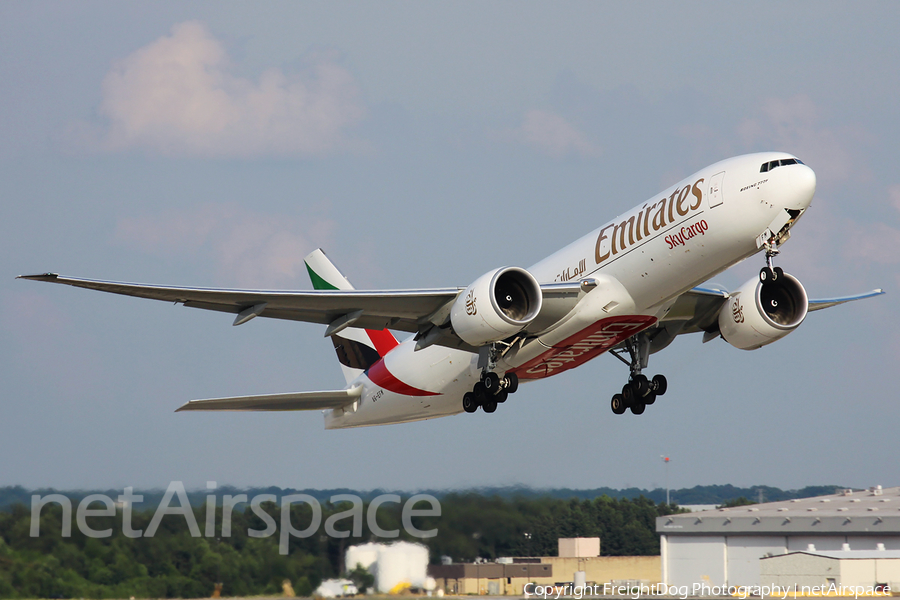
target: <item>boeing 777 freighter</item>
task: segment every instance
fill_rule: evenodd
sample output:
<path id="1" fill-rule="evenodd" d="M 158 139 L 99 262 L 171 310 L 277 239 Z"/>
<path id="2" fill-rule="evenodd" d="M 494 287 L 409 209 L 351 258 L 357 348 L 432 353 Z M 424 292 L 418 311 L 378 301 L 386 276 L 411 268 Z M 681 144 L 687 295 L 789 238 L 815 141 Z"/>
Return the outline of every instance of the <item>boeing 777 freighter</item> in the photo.
<path id="1" fill-rule="evenodd" d="M 236 314 L 234 326 L 259 316 L 324 324 L 342 366 L 347 386 L 340 390 L 194 400 L 177 410 L 325 410 L 325 428 L 395 424 L 482 410 L 492 414 L 523 382 L 559 375 L 608 351 L 628 365 L 630 374 L 621 392 L 611 396 L 611 412 L 641 414 L 667 391 L 664 375 L 645 376 L 649 355 L 667 347 L 678 334 L 702 333 L 704 342 L 720 337 L 737 349 L 752 350 L 774 342 L 794 331 L 811 311 L 884 293 L 880 289 L 860 295 L 812 301 L 798 279 L 774 265 L 774 259 L 813 199 L 817 181 L 813 170 L 788 153 L 772 152 L 733 157 L 703 169 L 598 228 L 527 269 L 508 266 L 490 270 L 466 287 L 415 290 L 357 291 L 319 249 L 305 258 L 315 291 L 268 291 L 170 287 L 70 278 L 51 273 L 21 277 Z M 759 275 L 732 292 L 696 287 L 731 266 L 759 252 L 766 258 Z M 401 342 L 389 330 L 411 333 Z"/>

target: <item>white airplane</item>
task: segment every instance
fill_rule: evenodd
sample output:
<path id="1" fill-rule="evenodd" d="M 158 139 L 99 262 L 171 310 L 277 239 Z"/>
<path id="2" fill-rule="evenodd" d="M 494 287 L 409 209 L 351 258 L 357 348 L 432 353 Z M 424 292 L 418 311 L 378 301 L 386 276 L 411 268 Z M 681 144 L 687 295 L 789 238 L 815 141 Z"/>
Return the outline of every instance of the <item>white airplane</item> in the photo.
<path id="1" fill-rule="evenodd" d="M 237 314 L 233 324 L 238 326 L 258 316 L 326 324 L 325 336 L 331 337 L 347 382 L 345 389 L 189 401 L 177 410 L 324 410 L 326 429 L 402 423 L 482 410 L 490 414 L 523 382 L 558 375 L 608 351 L 630 366 L 629 381 L 611 399 L 612 412 L 640 414 L 668 388 L 664 375 L 645 376 L 649 355 L 667 347 L 677 335 L 702 332 L 704 343 L 720 336 L 735 348 L 750 350 L 772 343 L 798 328 L 809 312 L 884 293 L 880 290 L 839 298 L 811 301 L 798 279 L 772 264 L 794 225 L 811 204 L 816 186 L 815 172 L 791 154 L 770 152 L 734 157 L 701 170 L 527 269 L 506 266 L 489 271 L 464 288 L 376 291 L 357 291 L 319 248 L 304 259 L 316 291 L 268 291 L 170 287 L 70 278 L 51 273 L 23 278 L 183 304 L 192 307 Z M 767 260 L 759 275 L 732 292 L 695 286 L 760 251 Z M 391 329 L 413 334 L 400 343 Z"/>

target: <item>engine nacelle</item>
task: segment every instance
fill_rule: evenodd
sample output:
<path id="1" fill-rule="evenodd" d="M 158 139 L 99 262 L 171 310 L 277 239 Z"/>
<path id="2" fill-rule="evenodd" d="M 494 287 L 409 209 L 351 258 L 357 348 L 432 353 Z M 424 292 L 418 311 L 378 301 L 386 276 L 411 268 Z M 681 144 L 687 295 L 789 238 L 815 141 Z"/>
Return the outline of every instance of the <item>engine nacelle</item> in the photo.
<path id="1" fill-rule="evenodd" d="M 794 276 L 784 273 L 774 281 L 769 280 L 763 283 L 756 279 L 748 281 L 732 294 L 720 311 L 718 317 L 719 330 L 725 340 L 734 347 L 746 350 L 756 349 L 780 339 L 798 327 L 808 312 L 808 297 L 801 283 Z"/>
<path id="2" fill-rule="evenodd" d="M 453 330 L 462 340 L 471 345 L 478 346 L 504 339 L 517 333 L 529 324 L 540 312 L 542 304 L 542 295 L 539 283 L 528 271 L 515 267 L 504 267 L 489 272 L 481 276 L 461 293 L 452 306 L 450 317 Z"/>

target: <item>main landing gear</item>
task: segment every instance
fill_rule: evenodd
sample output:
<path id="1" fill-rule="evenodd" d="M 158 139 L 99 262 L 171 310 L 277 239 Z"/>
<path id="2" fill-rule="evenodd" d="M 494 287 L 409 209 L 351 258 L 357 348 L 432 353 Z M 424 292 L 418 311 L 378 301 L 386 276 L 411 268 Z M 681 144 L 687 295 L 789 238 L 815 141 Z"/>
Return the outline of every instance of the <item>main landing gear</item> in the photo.
<path id="1" fill-rule="evenodd" d="M 501 378 L 496 372 L 488 371 L 482 375 L 481 381 L 475 384 L 472 391 L 465 393 L 462 400 L 464 412 L 473 413 L 477 411 L 479 406 L 487 413 L 492 413 L 496 411 L 498 404 L 505 402 L 509 394 L 514 393 L 518 387 L 518 376 L 514 373 L 508 373 Z"/>
<path id="2" fill-rule="evenodd" d="M 611 407 L 614 414 L 620 415 L 630 408 L 632 413 L 636 415 L 643 414 L 647 406 L 655 403 L 657 397 L 665 394 L 667 390 L 667 381 L 664 375 L 655 375 L 651 380 L 641 373 L 642 369 L 647 367 L 650 347 L 650 340 L 646 334 L 642 333 L 628 339 L 623 343 L 625 347 L 609 351 L 630 367 L 631 373 L 628 383 L 623 386 L 622 393 L 613 395 L 611 402 Z M 631 360 L 625 359 L 620 355 L 626 351 L 629 355 Z"/>
<path id="3" fill-rule="evenodd" d="M 487 413 L 492 413 L 496 411 L 498 404 L 505 402 L 509 395 L 518 390 L 518 378 L 516 374 L 511 372 L 501 376 L 494 371 L 498 360 L 504 352 L 501 346 L 507 349 L 512 345 L 505 343 L 494 343 L 480 349 L 478 367 L 482 369 L 482 373 L 480 381 L 474 385 L 473 390 L 464 394 L 462 402 L 464 411 L 470 413 L 476 412 L 479 406 Z"/>

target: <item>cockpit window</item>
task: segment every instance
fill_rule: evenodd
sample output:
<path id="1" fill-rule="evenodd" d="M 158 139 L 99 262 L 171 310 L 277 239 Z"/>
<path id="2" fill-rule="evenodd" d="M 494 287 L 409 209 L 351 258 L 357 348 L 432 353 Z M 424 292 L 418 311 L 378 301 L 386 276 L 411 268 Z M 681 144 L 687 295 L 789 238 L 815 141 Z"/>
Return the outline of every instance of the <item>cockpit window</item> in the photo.
<path id="1" fill-rule="evenodd" d="M 770 161 L 762 164 L 760 170 L 761 173 L 767 172 L 772 170 L 780 166 L 784 166 L 796 164 L 805 164 L 798 159 L 794 158 L 788 158 L 784 159 Z"/>

